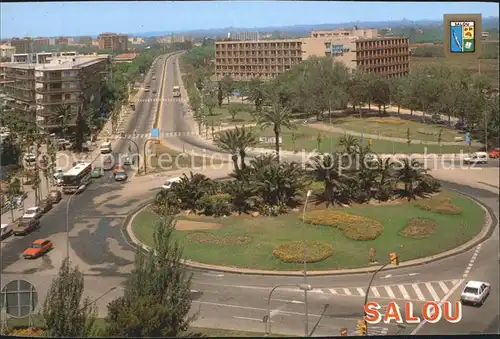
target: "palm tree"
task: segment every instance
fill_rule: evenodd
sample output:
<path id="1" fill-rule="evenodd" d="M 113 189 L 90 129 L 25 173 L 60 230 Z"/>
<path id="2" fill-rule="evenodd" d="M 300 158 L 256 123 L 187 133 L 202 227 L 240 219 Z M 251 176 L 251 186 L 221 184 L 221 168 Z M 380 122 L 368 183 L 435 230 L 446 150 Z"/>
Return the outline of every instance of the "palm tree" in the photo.
<path id="1" fill-rule="evenodd" d="M 391 158 L 386 158 L 384 159 L 380 158 L 376 161 L 378 162 L 377 168 L 378 166 L 378 176 L 376 182 L 377 190 L 376 194 L 376 198 L 380 201 L 385 201 L 391 197 L 393 193 L 394 181 L 394 172 L 393 163 Z"/>
<path id="2" fill-rule="evenodd" d="M 422 164 L 417 161 L 418 160 L 405 158 L 401 160 L 401 164 L 400 168 L 396 170 L 396 176 L 398 180 L 404 184 L 404 192 L 407 197 L 409 201 L 416 198 L 415 189 L 423 180 L 425 180 L 426 169 L 422 168 Z"/>
<path id="3" fill-rule="evenodd" d="M 239 149 L 239 143 L 238 136 L 235 130 L 228 130 L 217 135 L 214 141 L 215 145 L 224 151 L 231 154 L 231 158 L 233 162 L 234 167 L 236 171 L 239 171 L 238 159 Z"/>
<path id="4" fill-rule="evenodd" d="M 247 153 L 247 148 L 256 146 L 258 143 L 258 137 L 254 134 L 252 130 L 246 129 L 244 126 L 240 128 L 236 127 L 235 131 L 237 140 L 237 145 L 240 158 L 241 169 L 244 169 L 246 167 L 245 160 Z"/>
<path id="5" fill-rule="evenodd" d="M 64 139 L 66 137 L 66 133 L 68 128 L 68 124 L 71 119 L 71 106 L 66 104 L 61 104 L 56 106 L 55 106 L 54 110 L 51 115 L 50 120 L 56 121 L 58 126 L 61 130 L 62 136 Z"/>
<path id="6" fill-rule="evenodd" d="M 341 155 L 337 154 L 326 154 L 322 155 L 318 155 L 312 158 L 313 163 L 308 166 L 313 172 L 313 176 L 316 180 L 324 182 L 325 186 L 323 197 L 327 204 L 327 208 L 330 204 L 334 205 L 338 200 L 338 198 L 345 187 L 345 182 L 350 179 L 348 176 L 342 173 L 339 159 Z"/>
<path id="7" fill-rule="evenodd" d="M 347 154 L 352 154 L 356 153 L 359 149 L 359 139 L 352 135 L 346 134 L 344 134 L 339 140 L 339 146 L 343 147 L 343 152 Z"/>
<path id="8" fill-rule="evenodd" d="M 184 209 L 195 209 L 198 203 L 205 194 L 212 194 L 212 183 L 210 179 L 204 175 L 199 173 L 194 174 L 190 171 L 190 175 L 183 174 L 180 181 L 173 184 L 171 190 L 175 196 L 179 199 L 180 206 Z"/>
<path id="9" fill-rule="evenodd" d="M 257 121 L 258 126 L 262 129 L 272 127 L 275 137 L 275 142 L 276 158 L 279 164 L 280 158 L 279 154 L 280 150 L 279 138 L 282 128 L 293 129 L 296 127 L 292 121 L 293 116 L 291 111 L 287 107 L 281 106 L 276 100 L 272 105 L 270 110 L 265 110 L 259 114 Z"/>
<path id="10" fill-rule="evenodd" d="M 246 99 L 254 103 L 255 107 L 255 111 L 260 112 L 264 99 L 264 92 L 262 86 L 262 82 L 259 80 L 254 78 L 250 80 L 250 82 L 246 85 L 248 85 L 244 92 L 245 92 L 246 96 Z"/>

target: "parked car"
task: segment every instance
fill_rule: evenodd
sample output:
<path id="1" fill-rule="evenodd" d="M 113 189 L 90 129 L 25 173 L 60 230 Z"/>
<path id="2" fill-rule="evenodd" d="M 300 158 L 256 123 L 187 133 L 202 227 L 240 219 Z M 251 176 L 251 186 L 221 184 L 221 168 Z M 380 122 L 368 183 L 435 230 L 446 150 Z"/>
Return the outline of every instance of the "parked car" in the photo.
<path id="1" fill-rule="evenodd" d="M 132 158 L 128 155 L 124 155 L 122 159 L 124 167 L 125 166 L 130 166 L 132 164 L 131 159 Z"/>
<path id="2" fill-rule="evenodd" d="M 467 164 L 479 164 L 477 163 L 487 164 L 488 160 L 488 154 L 485 152 L 476 152 L 471 154 L 470 154 L 464 158 L 464 163 Z"/>
<path id="3" fill-rule="evenodd" d="M 494 149 L 489 152 L 489 156 L 490 158 L 494 158 L 495 159 L 500 157 L 500 148 L 496 148 Z"/>
<path id="4" fill-rule="evenodd" d="M 31 218 L 21 218 L 19 222 L 18 223 L 13 225 L 13 234 L 16 236 L 25 235 L 31 232 L 40 227 L 40 223 L 39 219 Z"/>
<path id="5" fill-rule="evenodd" d="M 119 172 L 123 172 L 125 171 L 123 167 L 119 165 L 115 166 L 115 167 L 113 171 L 113 175 L 117 176 L 115 175 Z"/>
<path id="6" fill-rule="evenodd" d="M 46 239 L 39 239 L 35 241 L 24 251 L 23 255 L 25 259 L 32 259 L 37 258 L 51 250 L 53 248 L 53 244 L 50 240 Z"/>
<path id="7" fill-rule="evenodd" d="M 114 179 L 115 177 L 115 181 L 126 181 L 128 178 L 128 176 L 125 171 L 120 171 L 116 173 Z"/>
<path id="8" fill-rule="evenodd" d="M 484 301 L 490 292 L 490 284 L 485 282 L 477 281 L 468 281 L 465 286 L 461 294 L 461 301 L 463 304 L 482 305 Z"/>
<path id="9" fill-rule="evenodd" d="M 94 178 L 99 178 L 103 176 L 104 174 L 104 169 L 101 167 L 94 167 L 91 173 L 91 177 Z"/>
<path id="10" fill-rule="evenodd" d="M 42 213 L 46 213 L 52 209 L 53 205 L 51 199 L 47 198 L 44 198 L 40 203 L 38 207 L 40 207 L 42 211 Z"/>
<path id="11" fill-rule="evenodd" d="M 40 218 L 43 213 L 43 211 L 40 207 L 36 206 L 38 207 L 31 207 L 27 209 L 22 217 L 23 219 L 25 218 L 27 219 L 32 218 L 36 219 Z"/>
<path id="12" fill-rule="evenodd" d="M 48 197 L 51 201 L 54 204 L 58 203 L 62 198 L 62 194 L 61 191 L 57 190 L 52 190 L 51 192 L 50 190 Z"/>
<path id="13" fill-rule="evenodd" d="M 162 189 L 167 190 L 171 188 L 174 183 L 182 181 L 180 177 L 176 177 L 174 178 L 169 179 L 162 185 Z"/>
<path id="14" fill-rule="evenodd" d="M 12 234 L 12 229 L 11 225 L 7 224 L 1 224 L 1 231 L 0 235 L 2 240 L 7 237 L 11 234 Z"/>

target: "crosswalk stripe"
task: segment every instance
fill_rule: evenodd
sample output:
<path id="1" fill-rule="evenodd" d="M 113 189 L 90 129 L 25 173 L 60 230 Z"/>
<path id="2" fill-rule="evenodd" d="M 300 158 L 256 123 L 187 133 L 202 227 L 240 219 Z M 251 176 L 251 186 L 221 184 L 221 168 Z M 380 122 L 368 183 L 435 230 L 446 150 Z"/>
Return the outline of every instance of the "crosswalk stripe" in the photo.
<path id="1" fill-rule="evenodd" d="M 441 288 L 445 294 L 449 291 L 449 290 L 444 282 L 441 281 L 438 283 Z"/>
<path id="2" fill-rule="evenodd" d="M 375 297 L 380 297 L 380 293 L 378 291 L 376 287 L 371 287 L 371 291 Z"/>
<path id="3" fill-rule="evenodd" d="M 433 288 L 431 284 L 432 283 L 425 283 L 425 285 L 429 291 L 431 295 L 434 300 L 434 301 L 438 301 L 440 300 L 437 294 Z"/>
<path id="4" fill-rule="evenodd" d="M 412 287 L 417 295 L 418 299 L 424 301 L 425 301 L 425 298 L 423 294 L 419 288 L 417 284 L 412 284 Z"/>
<path id="5" fill-rule="evenodd" d="M 343 290 L 346 295 L 352 295 L 352 293 L 348 290 L 350 289 L 344 288 Z"/>
<path id="6" fill-rule="evenodd" d="M 365 296 L 365 293 L 363 289 L 361 288 L 357 288 L 357 290 L 360 296 Z"/>
<path id="7" fill-rule="evenodd" d="M 390 298 L 395 298 L 395 296 L 391 288 L 389 287 L 391 286 L 384 286 L 385 289 Z"/>
<path id="8" fill-rule="evenodd" d="M 337 291 L 334 289 L 329 289 L 330 292 L 335 295 L 338 295 Z"/>
<path id="9" fill-rule="evenodd" d="M 458 284 L 460 280 L 452 280 L 453 287 L 454 286 Z"/>
<path id="10" fill-rule="evenodd" d="M 398 285 L 398 287 L 400 291 L 404 298 L 405 299 L 411 299 L 410 296 L 403 285 Z"/>

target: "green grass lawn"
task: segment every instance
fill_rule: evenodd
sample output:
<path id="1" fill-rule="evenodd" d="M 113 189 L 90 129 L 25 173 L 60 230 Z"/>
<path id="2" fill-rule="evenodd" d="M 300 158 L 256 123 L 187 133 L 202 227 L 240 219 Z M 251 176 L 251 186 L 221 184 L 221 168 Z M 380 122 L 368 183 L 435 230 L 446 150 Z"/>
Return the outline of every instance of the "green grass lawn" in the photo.
<path id="1" fill-rule="evenodd" d="M 148 165 L 148 173 L 170 171 L 186 168 L 200 169 L 209 167 L 211 165 L 219 165 L 225 162 L 217 158 L 194 156 L 189 153 L 177 152 L 161 144 L 156 144 L 154 147 L 154 156 L 150 157 Z"/>
<path id="2" fill-rule="evenodd" d="M 214 328 L 194 327 L 190 327 L 190 329 L 181 335 L 184 336 L 194 335 L 195 337 L 200 335 L 204 337 L 256 337 L 263 336 L 264 332 L 253 332 L 232 330 L 226 329 Z M 28 318 L 17 319 L 15 318 L 10 318 L 8 321 L 8 327 L 13 328 L 28 327 Z M 32 315 L 32 321 L 33 327 L 43 328 L 44 326 L 43 319 L 38 314 Z M 96 318 L 96 327 L 98 331 L 99 335 L 103 335 L 106 324 L 105 319 L 101 318 Z M 285 335 L 273 334 L 273 335 L 279 337 Z"/>
<path id="3" fill-rule="evenodd" d="M 295 131 L 283 129 L 281 134 L 282 138 L 282 146 L 284 150 L 297 151 L 311 151 L 318 148 L 318 133 L 322 138 L 319 149 L 324 152 L 329 152 L 333 150 L 339 149 L 338 143 L 343 134 L 318 130 L 307 126 L 299 125 Z M 413 141 L 410 146 L 406 143 L 372 139 L 372 150 L 377 153 L 382 154 L 405 153 L 424 153 L 427 148 L 427 154 L 432 153 L 460 153 L 461 150 L 466 154 L 469 150 L 467 145 L 462 146 L 444 145 L 440 147 L 437 145 L 426 145 L 425 141 Z M 262 137 L 275 136 L 271 129 L 262 130 L 258 128 L 255 128 L 256 133 Z M 274 144 L 270 144 L 260 143 L 258 147 L 265 147 L 274 148 Z M 471 149 L 472 152 L 478 149 L 481 145 L 473 143 Z M 366 138 L 359 144 L 368 145 L 368 138 Z M 293 138 L 293 134 L 295 134 L 296 140 L 294 145 Z"/>
<path id="4" fill-rule="evenodd" d="M 449 192 L 442 192 L 452 196 L 454 203 L 462 209 L 461 215 L 445 215 L 424 211 L 403 200 L 400 204 L 384 205 L 361 205 L 343 209 L 345 213 L 356 214 L 377 220 L 384 226 L 384 233 L 373 241 L 354 241 L 347 238 L 339 231 L 331 227 L 307 225 L 304 234 L 304 226 L 296 213 L 275 217 L 234 216 L 216 219 L 207 217 L 180 218 L 190 220 L 211 222 L 220 224 L 221 228 L 202 231 L 217 236 L 230 236 L 249 237 L 253 240 L 245 245 L 220 246 L 187 242 L 186 238 L 191 231 L 175 231 L 174 235 L 177 240 L 184 244 L 184 257 L 198 262 L 245 268 L 255 268 L 271 270 L 301 270 L 302 264 L 283 263 L 272 254 L 273 250 L 281 243 L 306 239 L 326 242 L 335 248 L 333 255 L 323 261 L 309 264 L 310 269 L 317 270 L 351 268 L 367 266 L 369 249 L 373 246 L 379 254 L 377 259 L 384 262 L 386 254 L 390 252 L 397 252 L 402 261 L 433 255 L 456 247 L 464 243 L 480 232 L 483 226 L 484 210 L 468 198 Z M 438 224 L 438 231 L 430 236 L 418 240 L 398 235 L 410 218 L 433 218 Z M 137 215 L 132 228 L 138 238 L 147 245 L 152 245 L 152 232 L 158 218 L 151 210 L 147 209 Z"/>
<path id="5" fill-rule="evenodd" d="M 242 110 L 236 114 L 234 121 L 229 113 L 227 102 L 220 107 L 215 107 L 213 111 L 213 115 L 208 115 L 208 110 L 206 114 L 209 126 L 213 125 L 216 126 L 236 124 L 240 125 L 246 123 L 251 123 L 255 122 L 252 114 L 254 110 L 253 105 L 245 103 L 246 104 L 234 104 L 236 105 L 241 106 Z"/>
<path id="6" fill-rule="evenodd" d="M 383 136 L 407 139 L 407 129 L 410 127 L 411 139 L 418 140 L 438 142 L 439 131 L 442 130 L 441 139 L 442 142 L 453 142 L 455 137 L 464 137 L 464 134 L 452 129 L 435 125 L 421 123 L 414 121 L 407 120 L 394 117 L 372 117 L 362 118 L 352 116 L 332 119 L 332 125 L 346 130 Z M 325 124 L 329 124 L 328 118 Z"/>

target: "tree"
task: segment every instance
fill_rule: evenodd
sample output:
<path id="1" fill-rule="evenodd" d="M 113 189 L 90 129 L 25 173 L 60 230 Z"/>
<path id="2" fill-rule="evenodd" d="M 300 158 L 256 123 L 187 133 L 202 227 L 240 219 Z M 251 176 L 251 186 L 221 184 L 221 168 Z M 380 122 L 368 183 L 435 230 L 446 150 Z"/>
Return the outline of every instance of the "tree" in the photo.
<path id="1" fill-rule="evenodd" d="M 339 140 L 339 146 L 343 147 L 343 152 L 346 154 L 353 154 L 357 152 L 359 148 L 359 140 L 355 136 L 348 134 L 344 134 Z"/>
<path id="2" fill-rule="evenodd" d="M 341 196 L 341 192 L 345 187 L 345 182 L 348 178 L 347 175 L 342 173 L 340 162 L 340 154 L 325 154 L 323 155 L 318 155 L 312 158 L 313 163 L 308 166 L 313 172 L 313 176 L 315 179 L 324 183 L 325 189 L 322 197 L 326 203 L 328 208 L 330 204 L 334 205 L 335 203 L 340 201 Z"/>
<path id="3" fill-rule="evenodd" d="M 71 265 L 69 258 L 65 258 L 62 263 L 57 276 L 53 280 L 41 311 L 41 316 L 43 317 L 46 328 L 44 335 L 51 337 L 86 337 L 92 335 L 95 329 L 94 325 L 97 313 L 95 305 L 88 298 L 82 299 L 84 287 L 83 273 L 76 267 Z"/>
<path id="4" fill-rule="evenodd" d="M 223 95 L 223 96 L 227 98 L 228 105 L 230 102 L 230 97 L 231 97 L 235 87 L 233 79 L 228 75 L 227 75 L 225 76 L 224 76 L 221 82 L 221 87 Z"/>
<path id="5" fill-rule="evenodd" d="M 290 130 L 294 129 L 295 126 L 292 120 L 293 116 L 290 110 L 286 107 L 281 106 L 280 102 L 274 102 L 271 107 L 271 109 L 265 110 L 259 114 L 257 121 L 258 126 L 262 129 L 272 127 L 275 137 L 275 146 L 277 161 L 279 162 L 280 158 L 279 154 L 280 150 L 280 146 L 279 139 L 282 128 L 286 128 Z"/>
<path id="6" fill-rule="evenodd" d="M 261 110 L 265 95 L 264 93 L 263 84 L 260 80 L 256 78 L 252 78 L 247 84 L 246 95 L 247 100 L 251 101 L 253 102 L 255 106 L 255 110 L 258 112 L 262 111 Z"/>
<path id="7" fill-rule="evenodd" d="M 234 166 L 235 170 L 237 171 L 246 167 L 245 161 L 247 149 L 250 147 L 255 147 L 258 143 L 258 139 L 254 133 L 243 126 L 244 127 L 237 127 L 234 129 L 225 131 L 217 136 L 215 140 L 215 144 L 220 148 L 228 153 L 232 154 L 232 159 Z M 238 155 L 240 159 L 240 165 L 238 165 Z"/>
<path id="8" fill-rule="evenodd" d="M 206 107 L 208 111 L 208 115 L 211 116 L 215 115 L 213 113 L 213 111 L 214 109 L 217 104 L 213 96 L 211 95 L 206 95 L 204 98 L 204 104 Z"/>
<path id="9" fill-rule="evenodd" d="M 68 124 L 70 123 L 71 119 L 71 115 L 72 105 L 62 104 L 60 105 L 55 106 L 54 110 L 51 116 L 50 115 L 50 120 L 55 121 L 56 121 L 61 133 L 63 139 L 64 137 L 65 139 L 68 129 Z"/>
<path id="10" fill-rule="evenodd" d="M 404 192 L 407 197 L 408 201 L 416 198 L 415 190 L 418 186 L 420 182 L 424 181 L 424 176 L 426 173 L 426 169 L 423 168 L 421 163 L 414 159 L 403 158 L 398 169 L 396 169 L 396 176 L 398 180 L 404 184 Z"/>
<path id="11" fill-rule="evenodd" d="M 188 316 L 191 306 L 191 276 L 187 274 L 186 268 L 182 262 L 182 247 L 173 239 L 174 221 L 171 217 L 162 220 L 156 225 L 153 238 L 154 242 L 153 248 L 146 254 L 138 250 L 136 254 L 135 268 L 127 280 L 123 296 L 116 299 L 108 305 L 107 327 L 107 336 L 134 337 L 175 337 L 187 330 L 195 316 Z"/>
<path id="12" fill-rule="evenodd" d="M 221 108 L 222 106 L 223 101 L 224 97 L 224 93 L 223 91 L 221 82 L 219 82 L 218 85 L 217 95 L 218 103 L 218 107 Z"/>
<path id="13" fill-rule="evenodd" d="M 240 104 L 229 104 L 228 109 L 232 121 L 235 121 L 235 118 L 238 113 L 242 111 L 242 108 Z"/>

